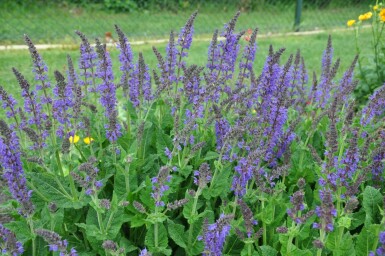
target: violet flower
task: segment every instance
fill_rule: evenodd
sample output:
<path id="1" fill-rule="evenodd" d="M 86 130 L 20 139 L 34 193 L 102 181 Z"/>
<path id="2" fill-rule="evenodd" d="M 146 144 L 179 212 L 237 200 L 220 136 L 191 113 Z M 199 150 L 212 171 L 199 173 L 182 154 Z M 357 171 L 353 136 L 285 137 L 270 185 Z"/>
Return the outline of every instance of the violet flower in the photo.
<path id="1" fill-rule="evenodd" d="M 26 35 L 24 35 L 24 37 L 25 41 L 28 46 L 32 59 L 33 63 L 33 71 L 35 74 L 35 80 L 41 82 L 41 86 L 40 84 L 36 85 L 37 92 L 38 91 L 43 91 L 43 95 L 40 98 L 42 104 L 51 104 L 52 100 L 49 96 L 47 90 L 51 87 L 50 83 L 48 79 L 48 68 L 41 56 L 37 51 L 36 47 L 35 47 L 30 38 Z"/>
<path id="2" fill-rule="evenodd" d="M 0 225 L 0 252 L 4 255 L 11 255 L 13 256 L 22 255 L 24 251 L 24 249 L 21 242 L 17 241 L 15 235 L 1 224 Z"/>
<path id="3" fill-rule="evenodd" d="M 118 48 L 120 52 L 119 56 L 119 60 L 121 64 L 120 69 L 123 73 L 120 82 L 122 86 L 124 95 L 127 98 L 129 94 L 129 86 L 130 88 L 129 82 L 131 79 L 132 73 L 134 68 L 133 59 L 133 54 L 131 48 L 131 46 L 126 36 L 122 31 L 116 24 L 115 28 L 117 32 L 119 41 L 119 44 L 117 44 L 117 48 Z"/>
<path id="4" fill-rule="evenodd" d="M 337 212 L 334 206 L 332 198 L 332 194 L 331 190 L 326 188 L 323 188 L 319 190 L 319 191 L 321 202 L 321 206 L 317 206 L 315 212 L 319 218 L 320 222 L 317 222 L 313 223 L 313 228 L 324 230 L 324 231 L 329 232 L 333 231 L 334 227 L 333 226 L 333 218 L 337 216 Z"/>
<path id="5" fill-rule="evenodd" d="M 214 223 L 209 225 L 207 222 L 205 224 L 203 236 L 198 239 L 202 239 L 205 245 L 204 251 L 201 255 L 208 256 L 221 256 L 223 247 L 227 236 L 229 235 L 231 227 L 230 222 L 233 218 L 233 215 L 227 215 L 221 214 L 220 218 Z"/>
<path id="6" fill-rule="evenodd" d="M 85 91 L 86 93 L 88 89 L 91 92 L 95 92 L 97 88 L 92 88 L 91 85 L 95 86 L 93 81 L 95 77 L 94 69 L 96 66 L 97 62 L 96 60 L 98 55 L 95 51 L 94 47 L 91 46 L 88 40 L 84 34 L 79 31 L 75 31 L 76 34 L 81 38 L 82 42 L 80 46 L 80 52 L 79 67 L 82 71 L 80 75 L 83 76 L 84 81 L 79 81 L 79 85 L 85 86 Z"/>
<path id="7" fill-rule="evenodd" d="M 143 54 L 139 52 L 139 59 L 134 68 L 130 83 L 130 99 L 134 106 L 134 107 L 138 107 L 145 102 L 144 100 L 148 101 L 152 100 L 151 87 L 151 79 L 148 66 L 144 62 Z"/>
<path id="8" fill-rule="evenodd" d="M 58 70 L 54 72 L 57 83 L 53 91 L 55 97 L 53 103 L 53 118 L 57 120 L 60 125 L 57 129 L 56 134 L 61 138 L 63 137 L 65 132 L 68 132 L 68 130 L 64 131 L 66 127 L 68 129 L 71 124 L 70 121 L 69 109 L 73 108 L 73 100 L 72 102 L 73 97 L 71 88 L 67 85 L 63 76 Z"/>
<path id="9" fill-rule="evenodd" d="M 101 95 L 100 100 L 101 105 L 105 108 L 105 115 L 108 120 L 108 124 L 105 125 L 106 131 L 106 136 L 111 143 L 114 143 L 121 135 L 121 127 L 117 119 L 117 111 L 116 107 L 117 103 L 116 94 L 116 88 L 113 82 L 114 78 L 112 70 L 111 59 L 109 54 L 105 47 L 105 45 L 101 45 L 100 41 L 96 40 L 98 55 L 99 53 L 99 59 L 96 76 L 101 79 L 101 84 L 99 84 L 98 89 Z"/>
<path id="10" fill-rule="evenodd" d="M 165 206 L 165 203 L 161 199 L 164 194 L 168 189 L 169 191 L 169 186 L 165 184 L 167 183 L 165 182 L 170 182 L 171 178 L 171 175 L 169 175 L 170 171 L 170 168 L 166 166 L 162 166 L 164 167 L 161 167 L 157 176 L 152 178 L 151 180 L 153 185 L 152 187 L 152 191 L 151 195 L 154 200 L 155 200 L 155 204 L 157 207 L 161 207 Z"/>
<path id="11" fill-rule="evenodd" d="M 36 232 L 36 234 L 40 236 L 48 243 L 49 243 L 49 251 L 56 252 L 60 252 L 59 256 L 78 256 L 77 251 L 73 248 L 70 249 L 70 252 L 67 251 L 68 244 L 67 240 L 62 240 L 60 234 L 59 236 L 56 232 L 44 229 L 38 229 L 34 231 Z"/>
<path id="12" fill-rule="evenodd" d="M 3 120 L 0 120 L 0 132 L 2 136 L 0 139 L 0 161 L 1 165 L 4 170 L 3 177 L 7 182 L 9 189 L 13 198 L 19 202 L 21 206 L 20 213 L 25 216 L 31 215 L 34 210 L 31 200 L 32 190 L 29 190 L 26 184 L 27 183 L 24 172 L 21 160 L 21 154 L 19 142 L 19 138 L 17 136 L 15 131 L 11 131 Z"/>

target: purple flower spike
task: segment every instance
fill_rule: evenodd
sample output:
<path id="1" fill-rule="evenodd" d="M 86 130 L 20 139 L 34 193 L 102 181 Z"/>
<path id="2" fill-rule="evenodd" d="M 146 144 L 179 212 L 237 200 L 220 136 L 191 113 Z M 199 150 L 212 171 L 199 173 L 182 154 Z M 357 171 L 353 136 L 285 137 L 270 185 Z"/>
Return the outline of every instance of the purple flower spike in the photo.
<path id="1" fill-rule="evenodd" d="M 101 84 L 99 84 L 98 89 L 101 95 L 100 101 L 102 106 L 105 108 L 105 115 L 109 122 L 105 125 L 106 131 L 106 136 L 111 143 L 114 143 L 121 135 L 121 127 L 117 119 L 117 112 L 116 107 L 117 103 L 116 96 L 116 88 L 113 82 L 114 78 L 112 70 L 111 59 L 109 54 L 105 47 L 105 45 L 101 45 L 100 41 L 96 40 L 98 55 L 99 53 L 99 60 L 97 68 L 97 77 L 101 79 Z"/>
<path id="2" fill-rule="evenodd" d="M 222 214 L 218 220 L 213 224 L 209 225 L 206 220 L 204 228 L 204 232 L 201 238 L 206 246 L 202 255 L 207 256 L 211 255 L 212 256 L 218 256 L 222 255 L 222 251 L 226 238 L 230 231 L 231 227 L 229 222 L 233 219 L 233 215 L 226 215 Z"/>

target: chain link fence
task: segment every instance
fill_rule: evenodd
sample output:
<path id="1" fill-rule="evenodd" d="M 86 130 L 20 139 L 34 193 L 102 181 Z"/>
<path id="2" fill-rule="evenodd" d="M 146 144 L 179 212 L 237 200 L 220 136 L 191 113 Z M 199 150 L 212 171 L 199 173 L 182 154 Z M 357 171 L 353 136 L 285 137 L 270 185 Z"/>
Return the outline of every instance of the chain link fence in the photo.
<path id="1" fill-rule="evenodd" d="M 20 0 L 16 1 L 0 0 L 0 45 L 17 44 L 23 44 L 23 34 L 27 34 L 37 43 L 49 43 L 74 44 L 79 42 L 73 30 L 80 30 L 91 38 L 97 37 L 103 38 L 110 33 L 114 37 L 114 24 L 118 24 L 129 37 L 131 41 L 167 38 L 170 30 L 179 31 L 194 9 L 199 11 L 195 26 L 195 37 L 209 38 L 215 29 L 222 29 L 224 24 L 230 20 L 238 9 L 242 12 L 237 25 L 238 30 L 246 30 L 251 28 L 258 27 L 261 34 L 269 34 L 299 31 L 327 30 L 346 27 L 346 20 L 356 18 L 360 14 L 368 11 L 370 3 L 375 5 L 375 1 L 365 0 L 352 0 L 348 1 L 334 0 L 253 0 L 215 0 L 211 1 L 195 0 L 188 1 L 172 0 L 178 4 L 159 6 L 134 6 L 132 10 L 112 10 L 104 3 L 114 0 L 71 0 L 72 3 L 64 1 L 44 1 Z M 133 0 L 127 0 L 126 2 L 136 2 Z M 297 25 L 294 24 L 297 17 Z"/>

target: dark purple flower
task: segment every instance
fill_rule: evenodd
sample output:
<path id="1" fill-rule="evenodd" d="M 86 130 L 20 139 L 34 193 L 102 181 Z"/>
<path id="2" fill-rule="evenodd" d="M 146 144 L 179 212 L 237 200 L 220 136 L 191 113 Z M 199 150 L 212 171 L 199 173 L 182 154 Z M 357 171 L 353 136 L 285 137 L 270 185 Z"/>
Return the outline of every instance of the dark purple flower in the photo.
<path id="1" fill-rule="evenodd" d="M 11 255 L 13 256 L 22 255 L 24 251 L 23 247 L 21 242 L 17 241 L 15 236 L 11 231 L 4 227 L 0 223 L 0 252 L 4 255 Z"/>
<path id="2" fill-rule="evenodd" d="M 225 142 L 224 139 L 226 135 L 229 131 L 230 129 L 230 125 L 228 121 L 224 118 L 221 118 L 215 122 L 216 143 L 216 145 L 217 150 L 219 150 L 223 147 Z"/>
<path id="3" fill-rule="evenodd" d="M 140 250 L 140 254 L 137 256 L 151 256 L 152 254 L 150 252 L 149 253 L 145 247 L 143 250 Z"/>
<path id="4" fill-rule="evenodd" d="M 204 251 L 201 255 L 207 256 L 211 255 L 212 256 L 218 256 L 222 255 L 222 251 L 226 238 L 230 232 L 231 227 L 230 222 L 233 218 L 233 215 L 227 215 L 221 214 L 220 218 L 214 223 L 209 225 L 207 222 L 205 223 L 204 232 L 201 238 L 205 245 Z"/>
<path id="5" fill-rule="evenodd" d="M 236 172 L 233 178 L 232 188 L 230 189 L 234 191 L 235 195 L 239 196 L 243 196 L 246 192 L 247 185 L 250 179 L 251 180 L 253 176 L 253 171 L 255 168 L 247 159 L 242 157 L 238 162 L 234 169 Z"/>
<path id="6" fill-rule="evenodd" d="M 105 124 L 106 132 L 106 136 L 111 143 L 116 142 L 117 138 L 121 136 L 121 127 L 117 120 L 117 112 L 116 107 L 117 103 L 116 96 L 116 88 L 113 82 L 114 78 L 113 74 L 112 69 L 111 59 L 109 54 L 105 47 L 96 39 L 97 46 L 97 50 L 99 55 L 99 60 L 97 68 L 97 72 L 96 76 L 101 79 L 101 84 L 99 84 L 98 89 L 101 95 L 100 100 L 101 105 L 105 108 L 105 115 L 108 120 L 108 124 Z"/>
<path id="7" fill-rule="evenodd" d="M 191 15 L 189 19 L 181 30 L 179 34 L 177 42 L 177 46 L 180 48 L 177 53 L 179 57 L 178 64 L 177 63 L 178 68 L 181 68 L 185 66 L 185 62 L 181 59 L 188 56 L 188 51 L 190 48 L 192 43 L 194 31 L 194 21 L 197 15 L 197 11 Z"/>
<path id="8" fill-rule="evenodd" d="M 152 191 L 151 195 L 154 200 L 155 200 L 155 204 L 158 208 L 159 207 L 165 206 L 165 204 L 162 200 L 162 197 L 167 190 L 169 190 L 169 186 L 165 184 L 167 183 L 165 182 L 170 182 L 171 178 L 170 172 L 170 168 L 166 166 L 162 166 L 164 167 L 161 167 L 157 176 L 152 178 L 151 180 L 153 185 L 152 187 Z"/>
<path id="9" fill-rule="evenodd" d="M 53 91 L 55 97 L 53 103 L 53 117 L 58 121 L 60 125 L 57 129 L 56 133 L 59 137 L 63 137 L 64 133 L 69 131 L 64 128 L 68 129 L 71 124 L 70 119 L 69 111 L 73 106 L 73 100 L 72 102 L 73 97 L 71 88 L 66 83 L 63 75 L 58 71 L 54 72 L 57 83 Z"/>
<path id="10" fill-rule="evenodd" d="M 56 232 L 44 229 L 39 229 L 35 230 L 36 234 L 40 236 L 48 243 L 49 243 L 49 250 L 55 252 L 60 252 L 60 256 L 77 256 L 77 254 L 76 249 L 72 248 L 69 253 L 67 250 L 68 244 L 67 240 L 62 240 L 60 234 L 59 236 Z"/>
<path id="11" fill-rule="evenodd" d="M 3 109 L 7 110 L 6 114 L 7 118 L 14 118 L 16 126 L 18 127 L 19 125 L 17 119 L 17 115 L 18 111 L 16 107 L 17 106 L 17 102 L 12 95 L 8 94 L 1 85 L 0 87 L 0 100 L 2 101 L 2 105 Z"/>
<path id="12" fill-rule="evenodd" d="M 133 55 L 130 44 L 126 36 L 122 31 L 116 24 L 115 28 L 118 34 L 119 44 L 117 44 L 117 48 L 118 48 L 120 52 L 119 56 L 119 60 L 121 64 L 120 69 L 123 73 L 120 82 L 122 86 L 125 98 L 126 97 L 128 97 L 129 93 L 129 86 L 130 88 L 129 82 L 131 79 L 132 73 L 134 68 L 133 59 Z"/>
<path id="13" fill-rule="evenodd" d="M 134 68 L 131 79 L 130 86 L 130 99 L 134 106 L 137 107 L 144 103 L 144 100 L 148 101 L 152 100 L 151 87 L 151 79 L 148 66 L 144 62 L 143 54 L 139 52 L 139 59 Z"/>
<path id="14" fill-rule="evenodd" d="M 318 217 L 320 222 L 317 222 L 313 223 L 313 228 L 321 229 L 327 232 L 329 232 L 333 231 L 334 227 L 333 226 L 333 218 L 337 217 L 337 212 L 335 208 L 333 202 L 331 189 L 323 188 L 319 191 L 321 202 L 321 206 L 317 206 L 315 212 L 316 213 Z"/>
<path id="15" fill-rule="evenodd" d="M 0 120 L 0 130 L 2 137 L 0 140 L 0 161 L 1 165 L 4 170 L 3 177 L 7 182 L 10 191 L 14 199 L 15 199 L 19 202 L 21 206 L 20 213 L 25 216 L 32 214 L 34 209 L 31 200 L 32 191 L 28 189 L 26 180 L 21 160 L 21 154 L 19 142 L 19 138 L 17 136 L 15 131 L 11 131 L 3 120 Z"/>
<path id="16" fill-rule="evenodd" d="M 43 91 L 43 95 L 40 96 L 41 103 L 44 104 L 51 104 L 52 100 L 49 96 L 47 90 L 51 87 L 50 83 L 48 79 L 48 68 L 47 66 L 41 57 L 42 56 L 38 53 L 36 48 L 29 37 L 25 34 L 24 37 L 25 41 L 28 46 L 31 56 L 33 63 L 33 71 L 35 74 L 35 79 L 36 81 L 40 81 L 41 85 L 40 84 L 36 85 L 37 92 L 39 91 Z"/>
<path id="17" fill-rule="evenodd" d="M 172 159 L 172 153 L 167 146 L 165 149 L 165 154 L 168 159 Z"/>
<path id="18" fill-rule="evenodd" d="M 96 86 L 94 83 L 95 74 L 94 70 L 96 66 L 97 62 L 96 60 L 97 58 L 97 54 L 95 51 L 94 47 L 91 46 L 88 40 L 84 34 L 79 31 L 75 31 L 76 34 L 81 38 L 82 42 L 80 46 L 80 50 L 79 69 L 81 69 L 82 70 L 80 74 L 83 78 L 85 80 L 79 82 L 80 85 L 85 86 L 85 93 L 87 93 L 87 89 L 90 85 L 89 91 L 96 91 L 96 88 L 92 88 L 91 86 Z"/>

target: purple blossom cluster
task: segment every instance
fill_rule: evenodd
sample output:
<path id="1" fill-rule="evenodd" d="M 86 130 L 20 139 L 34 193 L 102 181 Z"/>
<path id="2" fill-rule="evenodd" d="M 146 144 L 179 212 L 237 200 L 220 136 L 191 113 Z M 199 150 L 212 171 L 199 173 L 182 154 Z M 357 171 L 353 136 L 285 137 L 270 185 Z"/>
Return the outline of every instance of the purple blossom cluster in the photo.
<path id="1" fill-rule="evenodd" d="M 162 166 L 164 167 L 161 167 L 157 176 L 152 178 L 151 180 L 153 185 L 152 187 L 152 191 L 151 195 L 154 200 L 155 200 L 155 204 L 157 207 L 161 207 L 165 206 L 165 204 L 163 200 L 162 202 L 162 197 L 167 190 L 169 190 L 169 186 L 165 184 L 167 183 L 165 182 L 170 182 L 170 181 L 172 177 L 170 174 L 170 168 L 166 166 Z"/>
<path id="2" fill-rule="evenodd" d="M 315 210 L 315 212 L 318 217 L 320 222 L 317 222 L 313 223 L 313 228 L 315 228 L 323 230 L 327 232 L 332 232 L 334 228 L 333 225 L 333 218 L 337 217 L 337 212 L 334 206 L 332 197 L 332 193 L 331 189 L 323 188 L 319 190 L 319 193 L 321 202 L 321 206 L 317 206 Z"/>
<path id="3" fill-rule="evenodd" d="M 37 92 L 42 91 L 43 91 L 43 95 L 40 96 L 40 100 L 42 104 L 51 104 L 52 100 L 49 95 L 47 91 L 51 87 L 50 83 L 48 79 L 48 68 L 44 61 L 29 37 L 25 34 L 24 37 L 25 41 L 28 46 L 31 56 L 33 64 L 33 71 L 35 74 L 35 80 L 40 82 L 42 84 L 37 84 L 36 87 Z"/>
<path id="4" fill-rule="evenodd" d="M 139 53 L 139 57 L 138 61 L 135 65 L 132 74 L 130 82 L 130 90 L 129 94 L 131 102 L 133 103 L 134 107 L 138 107 L 146 101 L 150 101 L 153 97 L 152 98 L 151 85 L 151 77 L 149 71 L 149 67 L 145 63 L 142 53 Z"/>
<path id="5" fill-rule="evenodd" d="M 101 105 L 105 108 L 105 115 L 108 120 L 108 124 L 105 124 L 106 132 L 106 136 L 110 142 L 115 142 L 122 135 L 121 131 L 121 127 L 117 120 L 117 116 L 118 116 L 116 107 L 117 103 L 116 94 L 116 88 L 114 84 L 114 78 L 112 70 L 111 58 L 107 50 L 105 45 L 101 45 L 97 39 L 97 50 L 99 55 L 99 59 L 97 67 L 97 71 L 96 76 L 101 79 L 101 84 L 99 84 L 98 89 L 101 95 L 100 100 Z"/>
<path id="6" fill-rule="evenodd" d="M 67 240 L 62 240 L 60 236 L 56 233 L 52 231 L 44 229 L 38 229 L 34 231 L 36 232 L 36 234 L 42 237 L 45 241 L 49 243 L 49 250 L 53 252 L 59 252 L 59 256 L 76 256 L 78 255 L 76 250 L 74 249 L 76 248 L 71 248 L 69 252 L 67 251 L 68 244 Z"/>
<path id="7" fill-rule="evenodd" d="M 95 50 L 91 45 L 85 35 L 79 31 L 75 31 L 76 34 L 80 37 L 82 42 L 80 46 L 80 50 L 79 69 L 81 69 L 82 70 L 80 74 L 83 78 L 83 80 L 80 80 L 79 83 L 80 85 L 85 87 L 85 94 L 88 91 L 92 92 L 96 92 L 96 88 L 89 87 L 93 85 L 94 85 L 95 73 L 95 68 L 97 64 L 97 58 L 98 56 Z"/>
<path id="8" fill-rule="evenodd" d="M 133 59 L 133 54 L 131 48 L 131 46 L 126 36 L 120 28 L 116 25 L 115 24 L 115 28 L 117 32 L 119 41 L 119 44 L 117 44 L 117 47 L 120 52 L 119 57 L 120 65 L 121 63 L 120 69 L 123 73 L 120 82 L 122 86 L 124 95 L 127 98 L 129 94 L 129 89 L 130 87 L 129 82 L 131 79 L 132 73 L 134 68 Z"/>
<path id="9" fill-rule="evenodd" d="M 77 172 L 72 171 L 70 174 L 74 179 L 78 185 L 84 189 L 86 194 L 89 195 L 94 195 L 103 185 L 102 181 L 97 179 L 98 173 L 99 173 L 99 169 L 95 166 L 97 162 L 97 160 L 93 157 L 92 157 L 85 163 L 81 164 L 78 168 L 80 174 Z"/>
<path id="10" fill-rule="evenodd" d="M 2 136 L 0 139 L 0 161 L 1 165 L 4 170 L 3 177 L 7 182 L 9 190 L 14 199 L 18 201 L 21 207 L 20 212 L 22 215 L 27 216 L 32 214 L 34 210 L 31 200 L 32 190 L 28 189 L 22 162 L 21 159 L 21 151 L 19 143 L 19 139 L 15 131 L 11 131 L 6 123 L 2 120 L 0 120 L 0 132 Z"/>
<path id="11" fill-rule="evenodd" d="M 70 119 L 71 117 L 68 112 L 72 108 L 74 104 L 73 99 L 73 92 L 70 86 L 65 82 L 65 78 L 59 71 L 55 71 L 55 78 L 58 84 L 53 88 L 53 93 L 55 97 L 52 104 L 53 110 L 53 118 L 60 124 L 55 133 L 61 138 L 64 136 L 71 124 Z"/>
<path id="12" fill-rule="evenodd" d="M 211 255 L 214 256 L 218 256 L 222 255 L 222 251 L 226 238 L 229 234 L 231 229 L 230 222 L 234 216 L 221 214 L 220 218 L 216 222 L 212 224 L 205 223 L 202 236 L 200 239 L 204 241 L 205 246 L 204 251 L 202 255 L 207 256 Z"/>
<path id="13" fill-rule="evenodd" d="M 17 241 L 15 235 L 1 224 L 0 225 L 0 252 L 4 255 L 10 255 L 15 256 L 22 255 L 24 251 L 24 249 L 21 242 Z"/>

